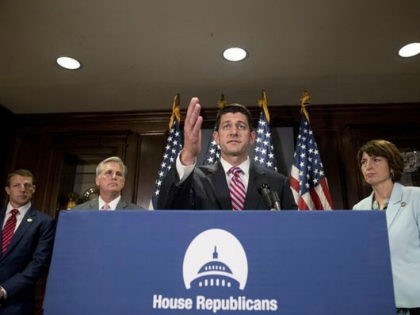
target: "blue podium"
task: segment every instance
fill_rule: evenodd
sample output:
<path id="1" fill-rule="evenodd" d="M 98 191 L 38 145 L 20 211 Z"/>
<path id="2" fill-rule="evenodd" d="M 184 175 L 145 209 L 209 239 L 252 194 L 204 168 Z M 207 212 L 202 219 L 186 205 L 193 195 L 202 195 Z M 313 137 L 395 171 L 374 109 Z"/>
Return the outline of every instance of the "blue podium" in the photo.
<path id="1" fill-rule="evenodd" d="M 261 211 L 234 212 L 230 211 L 99 211 L 69 210 L 60 213 L 44 303 L 44 315 L 97 315 L 212 314 L 339 314 L 394 315 L 395 309 L 385 213 L 377 211 L 325 211 L 319 212 L 281 211 L 277 212 Z"/>

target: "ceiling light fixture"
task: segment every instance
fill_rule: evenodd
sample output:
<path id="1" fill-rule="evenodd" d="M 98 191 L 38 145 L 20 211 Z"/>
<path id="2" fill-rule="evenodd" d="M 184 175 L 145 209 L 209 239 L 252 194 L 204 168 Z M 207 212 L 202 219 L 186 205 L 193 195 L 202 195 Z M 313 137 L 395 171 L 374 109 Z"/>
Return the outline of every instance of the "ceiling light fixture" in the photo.
<path id="1" fill-rule="evenodd" d="M 81 67 L 81 63 L 77 60 L 73 58 L 64 56 L 63 57 L 59 57 L 56 61 L 58 65 L 59 65 L 63 68 L 70 70 L 76 70 L 80 68 Z"/>
<path id="2" fill-rule="evenodd" d="M 411 43 L 402 47 L 399 51 L 399 55 L 402 57 L 412 57 L 420 53 L 420 43 Z"/>
<path id="3" fill-rule="evenodd" d="M 247 56 L 248 54 L 244 49 L 237 47 L 227 48 L 223 53 L 223 56 L 226 60 L 235 62 L 244 60 Z"/>

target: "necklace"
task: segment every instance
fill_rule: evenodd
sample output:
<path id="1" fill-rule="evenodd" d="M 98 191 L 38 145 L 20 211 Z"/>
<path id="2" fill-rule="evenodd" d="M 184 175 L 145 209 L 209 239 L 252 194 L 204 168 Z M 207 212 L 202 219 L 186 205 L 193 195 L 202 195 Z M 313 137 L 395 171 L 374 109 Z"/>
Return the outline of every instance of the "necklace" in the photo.
<path id="1" fill-rule="evenodd" d="M 372 209 L 375 210 L 386 210 L 389 202 L 389 199 L 385 199 L 384 202 L 384 206 L 385 207 L 381 208 L 379 202 L 374 199 L 373 200 L 372 205 Z"/>

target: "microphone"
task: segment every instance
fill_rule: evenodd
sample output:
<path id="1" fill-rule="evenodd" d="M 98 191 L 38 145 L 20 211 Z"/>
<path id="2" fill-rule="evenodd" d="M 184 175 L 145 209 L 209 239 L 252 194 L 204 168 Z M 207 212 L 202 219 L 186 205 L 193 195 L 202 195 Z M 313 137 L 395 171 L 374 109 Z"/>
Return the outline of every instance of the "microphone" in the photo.
<path id="1" fill-rule="evenodd" d="M 276 191 L 271 191 L 271 199 L 273 204 L 272 204 L 274 209 L 270 209 L 273 210 L 281 210 L 280 201 L 279 197 Z"/>
<path id="2" fill-rule="evenodd" d="M 276 192 L 272 192 L 269 185 L 267 184 L 262 184 L 258 190 L 258 192 L 262 195 L 265 200 L 267 205 L 270 210 L 279 210 L 280 208 L 280 204 L 278 196 Z"/>

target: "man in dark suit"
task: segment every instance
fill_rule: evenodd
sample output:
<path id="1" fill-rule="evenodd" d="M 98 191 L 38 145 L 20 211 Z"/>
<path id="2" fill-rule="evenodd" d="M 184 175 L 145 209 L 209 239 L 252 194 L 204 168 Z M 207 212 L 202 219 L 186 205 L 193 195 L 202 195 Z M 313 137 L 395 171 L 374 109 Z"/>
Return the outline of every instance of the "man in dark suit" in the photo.
<path id="1" fill-rule="evenodd" d="M 0 210 L 0 223 L 2 224 L 0 260 L 0 315 L 20 315 L 33 314 L 36 282 L 49 266 L 54 236 L 54 226 L 53 219 L 46 214 L 35 209 L 30 202 L 35 191 L 34 178 L 30 170 L 20 169 L 9 174 L 5 188 L 9 201 L 6 208 Z"/>
<path id="2" fill-rule="evenodd" d="M 203 119 L 200 115 L 201 108 L 198 98 L 192 98 L 188 108 L 184 126 L 184 144 L 183 149 L 179 155 L 176 162 L 162 182 L 158 202 L 158 209 L 172 209 L 247 210 L 268 210 L 270 206 L 264 197 L 259 191 L 262 185 L 266 184 L 270 186 L 272 192 L 277 193 L 281 209 L 289 210 L 297 208 L 289 184 L 287 177 L 269 169 L 256 165 L 249 157 L 249 150 L 257 137 L 253 128 L 251 114 L 245 106 L 238 104 L 231 104 L 220 110 L 216 121 L 216 128 L 212 136 L 221 149 L 221 160 L 210 166 L 196 166 L 198 155 L 201 149 L 201 127 Z"/>
<path id="3" fill-rule="evenodd" d="M 137 205 L 123 200 L 121 194 L 121 192 L 125 185 L 125 180 L 127 172 L 127 168 L 123 162 L 119 157 L 113 156 L 115 157 L 110 157 L 100 162 L 96 169 L 96 175 L 95 182 L 99 189 L 99 196 L 79 205 L 76 206 L 72 209 L 82 209 L 105 210 L 128 209 L 144 209 Z"/>

